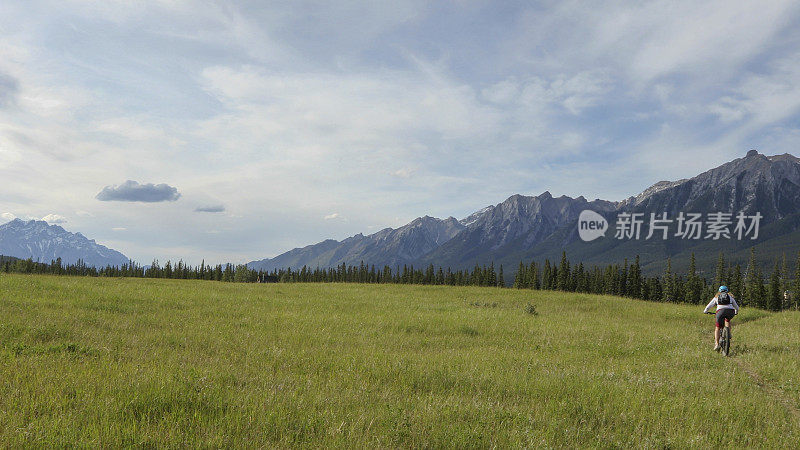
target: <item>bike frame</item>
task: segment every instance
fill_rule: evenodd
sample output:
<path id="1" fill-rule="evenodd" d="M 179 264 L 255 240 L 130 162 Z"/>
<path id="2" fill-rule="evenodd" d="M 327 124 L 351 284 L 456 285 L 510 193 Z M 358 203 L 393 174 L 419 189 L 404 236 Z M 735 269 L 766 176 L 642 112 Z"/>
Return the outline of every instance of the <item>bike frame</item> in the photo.
<path id="1" fill-rule="evenodd" d="M 731 323 L 730 319 L 725 318 L 724 327 L 720 331 L 720 345 L 723 356 L 728 356 L 730 351 L 730 342 L 732 338 L 731 333 Z M 714 312 L 708 312 L 705 314 L 716 315 L 716 311 Z"/>

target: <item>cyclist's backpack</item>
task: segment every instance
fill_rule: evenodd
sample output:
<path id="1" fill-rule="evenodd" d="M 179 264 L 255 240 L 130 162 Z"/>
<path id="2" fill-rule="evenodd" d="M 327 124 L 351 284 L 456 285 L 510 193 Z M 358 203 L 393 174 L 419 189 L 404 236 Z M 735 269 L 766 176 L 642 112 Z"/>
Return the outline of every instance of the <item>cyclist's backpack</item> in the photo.
<path id="1" fill-rule="evenodd" d="M 725 293 L 720 293 L 717 298 L 717 304 L 720 305 L 728 305 L 731 303 L 729 294 Z"/>

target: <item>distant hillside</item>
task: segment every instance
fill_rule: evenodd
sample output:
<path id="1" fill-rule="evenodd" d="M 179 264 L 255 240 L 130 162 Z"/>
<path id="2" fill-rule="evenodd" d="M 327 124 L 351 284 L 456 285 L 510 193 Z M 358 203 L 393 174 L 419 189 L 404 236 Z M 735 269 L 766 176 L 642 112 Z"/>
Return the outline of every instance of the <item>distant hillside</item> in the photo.
<path id="1" fill-rule="evenodd" d="M 444 220 L 426 216 L 417 219 L 406 225 L 397 229 L 387 228 L 371 235 L 366 236 L 359 234 L 342 241 L 328 240 L 302 248 L 292 250 L 277 257 L 249 263 L 250 269 L 263 270 L 272 270 L 278 268 L 307 266 L 312 267 L 333 267 L 343 263 L 358 264 L 361 260 L 380 267 L 386 265 L 393 267 L 399 265 L 412 264 L 421 257 L 442 245 L 466 227 L 451 217 Z"/>

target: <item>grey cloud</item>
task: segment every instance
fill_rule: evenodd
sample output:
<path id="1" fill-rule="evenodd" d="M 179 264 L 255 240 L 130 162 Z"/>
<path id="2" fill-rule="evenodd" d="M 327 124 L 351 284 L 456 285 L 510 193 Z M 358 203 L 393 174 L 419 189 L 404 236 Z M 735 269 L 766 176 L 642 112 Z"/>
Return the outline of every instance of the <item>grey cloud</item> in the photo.
<path id="1" fill-rule="evenodd" d="M 199 207 L 195 209 L 195 213 L 196 212 L 217 213 L 224 212 L 226 208 L 222 205 L 211 205 L 209 206 L 205 206 Z"/>
<path id="2" fill-rule="evenodd" d="M 127 180 L 126 182 L 118 186 L 117 185 L 104 187 L 101 192 L 97 194 L 96 199 L 104 201 L 151 202 L 177 201 L 181 195 L 176 188 L 165 184 L 151 184 L 153 183 L 141 184 L 132 180 Z"/>

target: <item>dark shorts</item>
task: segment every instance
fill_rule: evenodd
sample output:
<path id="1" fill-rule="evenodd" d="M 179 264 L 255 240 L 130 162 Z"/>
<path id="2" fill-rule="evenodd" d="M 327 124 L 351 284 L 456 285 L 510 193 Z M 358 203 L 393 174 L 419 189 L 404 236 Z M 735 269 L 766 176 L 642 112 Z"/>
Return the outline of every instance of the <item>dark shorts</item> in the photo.
<path id="1" fill-rule="evenodd" d="M 718 309 L 716 312 L 716 328 L 720 328 L 724 327 L 725 323 L 725 319 L 731 320 L 735 315 L 735 309 Z"/>

